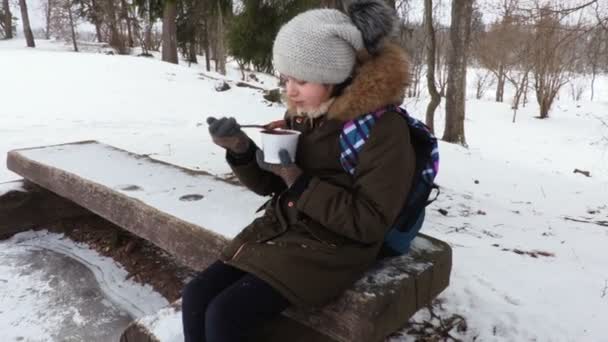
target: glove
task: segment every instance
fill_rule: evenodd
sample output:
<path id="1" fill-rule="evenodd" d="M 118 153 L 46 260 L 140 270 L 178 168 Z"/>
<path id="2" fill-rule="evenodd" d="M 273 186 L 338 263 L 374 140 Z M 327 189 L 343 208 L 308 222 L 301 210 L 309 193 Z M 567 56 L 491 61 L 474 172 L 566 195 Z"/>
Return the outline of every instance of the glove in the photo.
<path id="1" fill-rule="evenodd" d="M 270 164 L 264 161 L 264 154 L 262 150 L 258 149 L 256 152 L 256 160 L 259 167 L 264 170 L 280 176 L 288 187 L 291 187 L 296 181 L 303 173 L 300 167 L 297 166 L 292 160 L 289 153 L 286 149 L 280 149 L 279 154 L 280 164 Z"/>
<path id="2" fill-rule="evenodd" d="M 237 154 L 243 154 L 249 149 L 250 140 L 246 134 L 241 130 L 240 126 L 234 118 L 228 118 L 224 117 L 217 119 L 214 117 L 208 117 L 207 122 L 209 126 L 209 132 L 215 144 L 229 150 L 230 151 Z"/>

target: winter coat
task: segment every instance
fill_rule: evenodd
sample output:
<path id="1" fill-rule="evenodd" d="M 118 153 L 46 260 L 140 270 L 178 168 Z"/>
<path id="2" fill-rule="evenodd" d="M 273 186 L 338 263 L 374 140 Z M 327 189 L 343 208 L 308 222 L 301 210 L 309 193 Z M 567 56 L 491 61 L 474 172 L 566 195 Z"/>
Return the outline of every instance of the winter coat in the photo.
<path id="1" fill-rule="evenodd" d="M 340 163 L 339 138 L 344 122 L 392 104 L 401 105 L 408 81 L 408 58 L 399 46 L 387 44 L 379 55 L 359 55 L 352 82 L 333 102 L 325 115 L 312 119 L 296 116 L 292 104 L 288 104 L 286 116 L 288 128 L 301 131 L 296 154 L 296 163 L 305 173 L 288 190 L 281 178 L 258 167 L 254 157 L 255 146 L 244 156 L 237 158 L 228 154 L 227 159 L 236 175 L 244 185 L 258 194 L 272 196 L 265 206 L 265 214 L 257 218 L 232 240 L 221 254 L 220 259 L 233 266 L 253 274 L 266 281 L 295 305 L 308 307 L 322 305 L 339 295 L 363 275 L 376 260 L 385 235 L 405 202 L 413 176 L 415 159 L 406 121 L 396 112 L 386 112 L 376 123 L 359 156 L 358 166 L 354 175 L 347 174 Z"/>

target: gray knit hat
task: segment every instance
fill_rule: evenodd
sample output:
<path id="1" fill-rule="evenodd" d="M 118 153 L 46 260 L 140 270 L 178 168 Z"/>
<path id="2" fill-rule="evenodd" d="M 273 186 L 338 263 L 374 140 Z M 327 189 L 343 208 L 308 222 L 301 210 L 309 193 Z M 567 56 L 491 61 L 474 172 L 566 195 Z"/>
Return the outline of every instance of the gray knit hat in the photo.
<path id="1" fill-rule="evenodd" d="M 274 67 L 282 74 L 310 82 L 330 84 L 338 84 L 347 79 L 352 73 L 356 60 L 357 51 L 364 49 L 373 54 L 377 52 L 383 39 L 393 33 L 395 27 L 396 15 L 393 9 L 387 6 L 383 0 L 354 0 L 347 8 L 348 15 L 334 9 L 317 9 L 307 11 L 296 16 L 282 27 L 276 37 L 273 48 Z"/>

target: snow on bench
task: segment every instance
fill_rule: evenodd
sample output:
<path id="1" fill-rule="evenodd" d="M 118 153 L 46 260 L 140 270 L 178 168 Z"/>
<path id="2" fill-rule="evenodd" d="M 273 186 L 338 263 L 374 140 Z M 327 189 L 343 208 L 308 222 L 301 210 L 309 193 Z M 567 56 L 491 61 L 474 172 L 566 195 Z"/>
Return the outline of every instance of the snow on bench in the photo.
<path id="1" fill-rule="evenodd" d="M 152 242 L 189 267 L 200 270 L 215 260 L 222 247 L 252 220 L 252 214 L 265 200 L 242 187 L 232 184 L 205 172 L 189 170 L 93 141 L 16 150 L 8 152 L 7 165 L 10 170 L 39 185 Z M 403 326 L 417 310 L 427 305 L 448 285 L 451 268 L 451 249 L 446 243 L 420 233 L 408 255 L 381 260 L 339 298 L 326 306 L 313 311 L 289 309 L 284 312 L 293 329 L 268 329 L 269 334 L 259 339 L 265 341 L 294 341 L 294 330 L 300 336 L 313 333 L 335 341 L 361 342 L 380 341 Z M 125 341 L 172 341 L 182 338 L 174 316 L 166 314 L 168 309 L 154 316 L 141 319 L 133 323 L 123 335 Z M 311 341 L 321 340 L 315 336 Z"/>

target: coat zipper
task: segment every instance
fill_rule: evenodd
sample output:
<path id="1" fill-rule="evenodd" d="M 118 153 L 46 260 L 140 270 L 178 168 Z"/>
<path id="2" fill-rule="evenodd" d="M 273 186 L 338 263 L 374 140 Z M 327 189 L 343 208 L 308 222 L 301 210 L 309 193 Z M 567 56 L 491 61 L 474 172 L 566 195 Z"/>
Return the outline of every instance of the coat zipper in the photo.
<path id="1" fill-rule="evenodd" d="M 248 243 L 246 242 L 244 243 L 240 246 L 232 257 L 231 260 L 234 260 L 242 250 L 245 245 Z"/>

